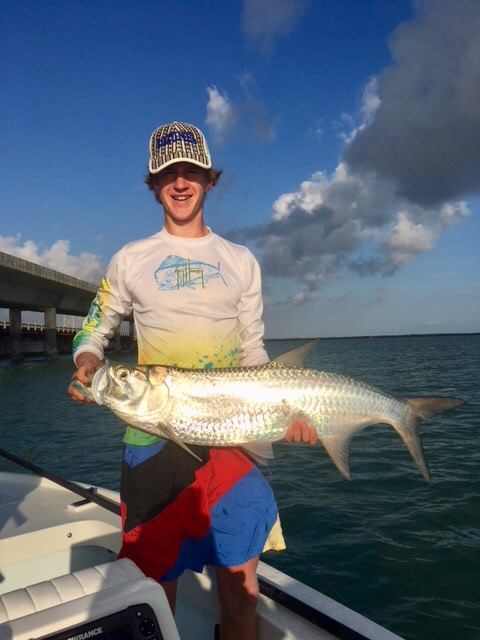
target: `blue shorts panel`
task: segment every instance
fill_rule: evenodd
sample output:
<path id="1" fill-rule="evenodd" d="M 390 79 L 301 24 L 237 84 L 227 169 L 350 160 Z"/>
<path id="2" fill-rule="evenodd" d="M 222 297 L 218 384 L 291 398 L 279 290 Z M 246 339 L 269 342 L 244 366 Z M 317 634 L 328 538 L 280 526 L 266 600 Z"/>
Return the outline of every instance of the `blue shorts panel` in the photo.
<path id="1" fill-rule="evenodd" d="M 211 527 L 209 533 L 200 539 L 187 539 L 182 542 L 177 560 L 171 570 L 162 577 L 162 581 L 175 579 L 186 569 L 201 572 L 205 565 L 220 566 L 237 566 L 262 553 L 268 535 L 278 516 L 276 501 L 271 488 L 258 469 L 254 467 L 251 471 L 237 482 L 211 509 Z"/>

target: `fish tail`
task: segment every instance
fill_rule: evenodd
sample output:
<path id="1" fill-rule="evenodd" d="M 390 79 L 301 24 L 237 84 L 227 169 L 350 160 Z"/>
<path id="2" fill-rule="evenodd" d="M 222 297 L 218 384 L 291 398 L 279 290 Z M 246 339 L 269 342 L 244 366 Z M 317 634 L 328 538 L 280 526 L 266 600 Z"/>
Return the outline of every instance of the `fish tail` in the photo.
<path id="1" fill-rule="evenodd" d="M 429 397 L 425 398 L 413 398 L 407 399 L 408 410 L 402 421 L 398 422 L 392 422 L 393 427 L 401 437 L 418 468 L 428 483 L 431 479 L 422 444 L 420 439 L 419 428 L 420 423 L 430 417 L 464 404 L 463 400 L 457 398 L 447 397 Z"/>

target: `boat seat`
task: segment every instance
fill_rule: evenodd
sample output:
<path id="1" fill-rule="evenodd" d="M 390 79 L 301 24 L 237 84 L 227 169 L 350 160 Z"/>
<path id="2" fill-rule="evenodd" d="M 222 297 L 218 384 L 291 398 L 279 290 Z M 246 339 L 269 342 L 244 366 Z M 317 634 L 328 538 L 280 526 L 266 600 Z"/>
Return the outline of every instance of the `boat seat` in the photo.
<path id="1" fill-rule="evenodd" d="M 0 623 L 9 621 L 92 594 L 99 591 L 144 578 L 143 574 L 134 563 L 127 559 L 122 559 L 82 570 L 7 593 L 0 596 Z"/>
<path id="2" fill-rule="evenodd" d="M 106 637 L 115 638 L 118 630 L 120 637 L 141 637 L 146 634 L 151 638 L 162 638 L 166 640 L 180 640 L 177 628 L 164 591 L 157 581 L 146 577 L 131 560 L 121 559 L 88 568 L 9 592 L 0 596 L 0 640 L 30 640 L 35 637 L 56 640 L 71 638 L 89 638 L 105 631 Z"/>

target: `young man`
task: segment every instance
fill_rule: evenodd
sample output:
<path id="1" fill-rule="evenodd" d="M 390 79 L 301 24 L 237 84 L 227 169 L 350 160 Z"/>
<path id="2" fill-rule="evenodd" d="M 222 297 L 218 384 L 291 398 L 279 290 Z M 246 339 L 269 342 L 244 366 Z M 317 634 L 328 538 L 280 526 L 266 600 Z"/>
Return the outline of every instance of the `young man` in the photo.
<path id="1" fill-rule="evenodd" d="M 145 181 L 164 210 L 164 229 L 149 238 L 127 244 L 113 257 L 88 315 L 74 341 L 75 377 L 85 383 L 103 360 L 103 349 L 123 318 L 133 312 L 137 334 L 139 363 L 196 368 L 258 365 L 269 361 L 263 343 L 261 280 L 258 263 L 247 248 L 232 243 L 213 233 L 204 223 L 203 211 L 205 196 L 215 184 L 221 172 L 213 170 L 208 147 L 202 132 L 189 124 L 176 122 L 159 127 L 151 136 L 149 170 Z M 146 575 L 160 581 L 174 610 L 177 579 L 185 569 L 200 571 L 206 563 L 215 566 L 221 611 L 221 639 L 255 639 L 255 615 L 258 593 L 256 570 L 261 550 L 284 548 L 275 500 L 270 487 L 249 457 L 239 448 L 191 447 L 202 461 L 198 461 L 173 443 L 127 427 L 121 485 L 123 541 L 120 557 L 130 557 Z M 298 419 L 289 429 L 286 439 L 316 443 L 316 432 Z M 69 392 L 74 400 L 86 402 L 70 385 Z"/>

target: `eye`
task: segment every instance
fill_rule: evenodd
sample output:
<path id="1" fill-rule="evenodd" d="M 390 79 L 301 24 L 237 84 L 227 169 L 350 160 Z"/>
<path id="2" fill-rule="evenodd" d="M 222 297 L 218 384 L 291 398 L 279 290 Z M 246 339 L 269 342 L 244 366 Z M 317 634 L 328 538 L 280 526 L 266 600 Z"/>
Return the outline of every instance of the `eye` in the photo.
<path id="1" fill-rule="evenodd" d="M 128 379 L 130 374 L 129 370 L 127 368 L 123 367 L 117 370 L 116 375 L 117 379 L 124 381 Z"/>

